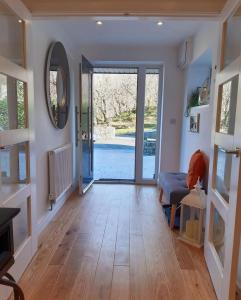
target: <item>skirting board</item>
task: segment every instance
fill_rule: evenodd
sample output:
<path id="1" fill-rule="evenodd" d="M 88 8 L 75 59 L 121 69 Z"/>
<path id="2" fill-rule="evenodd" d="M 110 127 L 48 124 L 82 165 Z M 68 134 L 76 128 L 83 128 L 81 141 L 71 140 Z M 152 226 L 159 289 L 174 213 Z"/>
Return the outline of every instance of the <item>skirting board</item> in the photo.
<path id="1" fill-rule="evenodd" d="M 38 236 L 46 227 L 52 220 L 60 209 L 61 209 L 67 199 L 69 198 L 76 188 L 73 184 L 61 197 L 61 198 L 57 200 L 56 204 L 53 206 L 53 210 L 52 211 L 48 211 L 39 221 L 37 225 L 37 232 Z"/>

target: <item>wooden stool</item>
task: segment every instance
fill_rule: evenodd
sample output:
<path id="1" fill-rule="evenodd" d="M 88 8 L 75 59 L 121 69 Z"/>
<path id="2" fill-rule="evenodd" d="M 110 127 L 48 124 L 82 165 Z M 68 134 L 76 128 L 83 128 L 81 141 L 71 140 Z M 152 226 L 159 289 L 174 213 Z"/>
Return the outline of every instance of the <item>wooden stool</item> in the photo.
<path id="1" fill-rule="evenodd" d="M 25 298 L 23 292 L 19 286 L 16 283 L 13 277 L 7 272 L 14 263 L 14 259 L 13 257 L 9 259 L 9 260 L 3 268 L 3 269 L 0 270 L 0 285 L 2 285 L 13 288 L 14 294 L 14 300 L 24 300 Z"/>

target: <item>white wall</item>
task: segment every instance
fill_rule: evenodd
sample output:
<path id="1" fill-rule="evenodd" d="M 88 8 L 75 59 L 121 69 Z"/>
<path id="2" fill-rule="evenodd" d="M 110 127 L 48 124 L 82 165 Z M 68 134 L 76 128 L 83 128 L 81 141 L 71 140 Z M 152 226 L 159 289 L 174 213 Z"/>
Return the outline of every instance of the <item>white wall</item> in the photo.
<path id="1" fill-rule="evenodd" d="M 209 157 L 210 145 L 210 140 L 211 136 L 209 136 L 211 132 L 211 122 L 212 114 L 210 105 L 203 105 L 205 106 L 195 107 L 191 108 L 190 114 L 200 114 L 200 126 L 199 133 L 194 133 L 189 131 L 190 125 L 190 117 L 183 117 L 182 130 L 182 145 L 181 150 L 180 169 L 183 173 L 187 171 L 191 155 L 198 149 L 203 150 Z M 198 87 L 202 85 L 204 81 L 207 77 L 210 71 L 210 66 L 193 66 L 185 73 L 186 77 L 186 81 L 188 84 L 187 89 L 185 94 L 184 105 L 184 109 L 183 116 L 185 113 L 187 102 L 192 92 Z M 206 137 L 208 132 L 208 138 Z"/>
<path id="2" fill-rule="evenodd" d="M 62 31 L 52 26 L 48 26 L 48 22 L 37 21 L 33 21 L 32 26 L 32 50 L 31 48 L 33 64 L 32 66 L 34 77 L 34 116 L 36 160 L 36 183 L 38 231 L 41 231 L 50 220 L 58 208 L 68 196 L 66 194 L 56 207 L 54 207 L 54 212 L 49 212 L 48 187 L 48 166 L 47 153 L 48 151 L 68 143 L 73 143 L 73 147 L 75 147 L 74 140 L 74 111 L 75 99 L 78 99 L 78 85 L 76 85 L 79 76 L 78 72 L 79 62 L 78 57 L 76 58 L 70 50 L 69 42 L 62 32 Z M 44 75 L 46 57 L 49 46 L 53 41 L 60 41 L 64 44 L 68 57 L 70 69 L 71 85 L 71 105 L 69 118 L 66 127 L 62 130 L 54 128 L 49 117 L 45 98 Z"/>
<path id="3" fill-rule="evenodd" d="M 218 24 L 213 23 L 203 27 L 193 38 L 193 56 L 191 64 L 192 64 L 184 73 L 185 87 L 183 105 L 183 113 L 181 139 L 180 166 L 180 170 L 183 172 L 187 172 L 190 159 L 192 153 L 199 149 L 203 150 L 209 158 L 210 150 L 212 121 L 213 103 L 213 95 L 211 94 L 209 105 L 204 105 L 206 106 L 192 108 L 191 113 L 200 113 L 200 129 L 199 133 L 195 133 L 189 132 L 189 128 L 190 118 L 184 116 L 187 103 L 191 91 L 202 84 L 209 74 L 209 69 L 210 65 L 208 57 L 210 52 L 212 64 L 213 79 L 215 75 L 215 67 L 217 59 L 218 31 Z M 215 82 L 212 79 L 212 85 Z"/>

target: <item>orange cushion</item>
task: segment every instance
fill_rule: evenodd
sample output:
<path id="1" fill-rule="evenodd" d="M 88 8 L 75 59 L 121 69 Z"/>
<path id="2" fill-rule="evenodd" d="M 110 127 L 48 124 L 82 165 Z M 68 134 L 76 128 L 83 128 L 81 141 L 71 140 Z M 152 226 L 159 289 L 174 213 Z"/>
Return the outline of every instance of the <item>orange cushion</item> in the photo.
<path id="1" fill-rule="evenodd" d="M 198 178 L 201 180 L 202 180 L 205 174 L 206 168 L 205 160 L 203 152 L 199 150 L 197 150 L 192 156 L 190 161 L 189 166 L 187 178 L 187 182 L 186 182 L 189 189 L 192 189 L 197 182 Z"/>

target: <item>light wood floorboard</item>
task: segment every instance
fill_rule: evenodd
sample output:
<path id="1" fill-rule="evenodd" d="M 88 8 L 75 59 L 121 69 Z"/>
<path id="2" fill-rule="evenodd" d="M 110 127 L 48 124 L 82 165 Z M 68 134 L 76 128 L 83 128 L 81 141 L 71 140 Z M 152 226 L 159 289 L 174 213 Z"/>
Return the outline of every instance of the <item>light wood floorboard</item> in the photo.
<path id="1" fill-rule="evenodd" d="M 24 291 L 26 300 L 147 300 L 192 300 L 212 300 L 216 298 L 204 260 L 203 251 L 184 244 L 177 239 L 177 233 L 170 230 L 167 224 L 158 199 L 159 193 L 155 187 L 111 184 L 99 184 L 93 186 L 84 197 L 74 194 L 40 236 L 39 249 L 31 263 L 20 280 L 20 284 Z"/>

